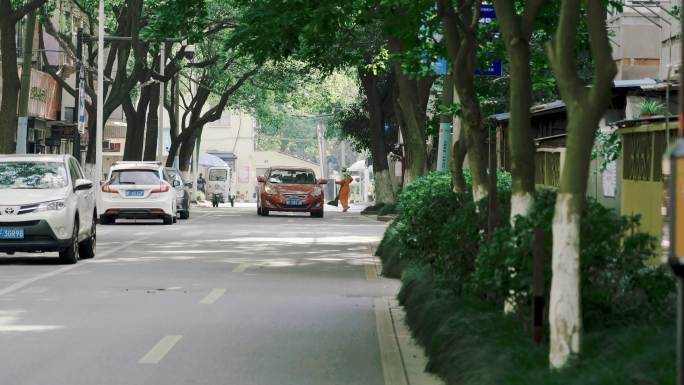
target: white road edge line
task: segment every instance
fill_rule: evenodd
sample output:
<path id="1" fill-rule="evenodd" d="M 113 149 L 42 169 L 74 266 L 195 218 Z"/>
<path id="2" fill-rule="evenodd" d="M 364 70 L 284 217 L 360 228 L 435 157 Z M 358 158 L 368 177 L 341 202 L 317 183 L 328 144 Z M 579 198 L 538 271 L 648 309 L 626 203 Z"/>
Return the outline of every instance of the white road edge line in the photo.
<path id="1" fill-rule="evenodd" d="M 202 304 L 207 305 L 209 305 L 214 303 L 227 292 L 225 288 L 215 288 L 199 302 Z"/>
<path id="2" fill-rule="evenodd" d="M 234 270 L 233 268 L 233 272 L 238 273 L 242 273 L 246 271 L 250 266 L 250 264 L 245 263 L 241 263 L 243 264 L 239 264 Z"/>
<path id="3" fill-rule="evenodd" d="M 376 322 L 376 327 L 384 379 L 386 385 L 409 385 L 408 380 L 396 335 L 389 307 L 389 302 L 388 298 L 376 298 L 374 302 L 374 307 Z"/>
<path id="4" fill-rule="evenodd" d="M 158 364 L 171 350 L 178 342 L 182 337 L 182 335 L 167 335 L 160 340 L 153 348 L 138 361 L 139 364 Z"/>

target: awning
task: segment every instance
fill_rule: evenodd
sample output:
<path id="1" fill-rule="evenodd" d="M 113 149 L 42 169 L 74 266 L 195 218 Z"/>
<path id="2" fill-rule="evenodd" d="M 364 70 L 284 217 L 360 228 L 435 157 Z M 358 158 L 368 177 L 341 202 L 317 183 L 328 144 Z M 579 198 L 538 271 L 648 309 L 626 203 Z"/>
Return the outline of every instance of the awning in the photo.
<path id="1" fill-rule="evenodd" d="M 229 165 L 220 158 L 214 155 L 205 153 L 200 155 L 199 160 L 199 167 L 225 167 Z"/>

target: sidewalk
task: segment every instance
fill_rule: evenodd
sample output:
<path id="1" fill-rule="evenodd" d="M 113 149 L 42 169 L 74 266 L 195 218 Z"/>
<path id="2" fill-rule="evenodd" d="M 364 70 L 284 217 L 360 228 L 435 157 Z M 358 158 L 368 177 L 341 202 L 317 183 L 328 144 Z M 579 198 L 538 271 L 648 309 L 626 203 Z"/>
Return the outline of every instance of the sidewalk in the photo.
<path id="1" fill-rule="evenodd" d="M 425 371 L 428 360 L 422 347 L 412 338 L 411 333 L 405 321 L 405 312 L 395 299 L 391 297 L 375 298 L 375 313 L 377 334 L 380 350 L 384 376 L 386 385 L 444 385 L 443 381 L 436 376 Z M 376 258 L 374 265 L 367 269 L 367 280 L 391 280 L 380 275 L 381 268 L 379 259 Z M 370 251 L 374 255 L 375 248 L 371 246 Z"/>

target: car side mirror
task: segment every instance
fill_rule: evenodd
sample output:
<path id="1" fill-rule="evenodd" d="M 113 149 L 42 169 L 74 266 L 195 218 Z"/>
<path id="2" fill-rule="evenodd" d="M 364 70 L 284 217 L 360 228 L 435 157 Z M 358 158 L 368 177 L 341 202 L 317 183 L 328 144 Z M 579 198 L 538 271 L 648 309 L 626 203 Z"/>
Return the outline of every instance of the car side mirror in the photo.
<path id="1" fill-rule="evenodd" d="M 328 180 L 326 179 L 319 179 L 318 182 L 318 184 L 323 185 L 324 185 L 328 184 Z"/>
<path id="2" fill-rule="evenodd" d="M 192 188 L 193 186 L 193 182 L 188 182 L 184 184 L 186 185 L 185 186 L 189 188 Z"/>
<path id="3" fill-rule="evenodd" d="M 263 176 L 258 176 L 257 179 L 258 182 L 261 183 L 266 183 L 266 178 Z"/>
<path id="4" fill-rule="evenodd" d="M 77 179 L 75 182 L 74 187 L 74 191 L 79 191 L 88 190 L 92 188 L 93 187 L 93 183 L 89 180 L 85 179 Z"/>
<path id="5" fill-rule="evenodd" d="M 172 185 L 175 189 L 175 187 L 179 187 L 181 184 L 181 182 L 177 180 L 173 180 Z"/>

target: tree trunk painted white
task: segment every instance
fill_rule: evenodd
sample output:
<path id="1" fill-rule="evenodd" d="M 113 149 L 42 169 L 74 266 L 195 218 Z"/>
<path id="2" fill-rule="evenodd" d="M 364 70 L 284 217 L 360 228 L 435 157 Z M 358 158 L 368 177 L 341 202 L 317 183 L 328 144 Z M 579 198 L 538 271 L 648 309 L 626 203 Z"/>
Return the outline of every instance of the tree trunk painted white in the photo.
<path id="1" fill-rule="evenodd" d="M 388 169 L 379 172 L 375 173 L 375 198 L 376 204 L 381 203 L 386 204 L 390 204 L 395 203 L 395 195 L 394 191 L 393 182 Z"/>
<path id="2" fill-rule="evenodd" d="M 488 191 L 487 186 L 483 185 L 477 185 L 473 184 L 472 191 L 473 189 L 473 198 L 475 202 L 479 202 L 484 199 L 488 196 Z"/>
<path id="3" fill-rule="evenodd" d="M 579 354 L 580 350 L 581 317 L 580 298 L 580 261 L 579 257 L 580 245 L 580 214 L 572 209 L 573 194 L 558 194 L 552 227 L 553 235 L 552 268 L 553 277 L 551 287 L 549 309 L 550 335 L 550 351 L 549 356 L 551 368 L 558 369 L 563 368 L 573 356 Z"/>
<path id="4" fill-rule="evenodd" d="M 534 199 L 533 195 L 528 192 L 520 191 L 521 192 L 514 193 L 511 197 L 511 203 L 510 222 L 513 226 L 517 216 L 527 216 L 531 211 L 534 203 Z"/>
<path id="5" fill-rule="evenodd" d="M 107 178 L 103 178 L 101 174 L 98 179 L 98 174 L 95 169 L 97 169 L 96 164 L 89 163 L 85 163 L 83 166 L 83 170 L 86 177 L 88 179 L 92 181 L 100 180 L 100 179 L 104 180 Z"/>

